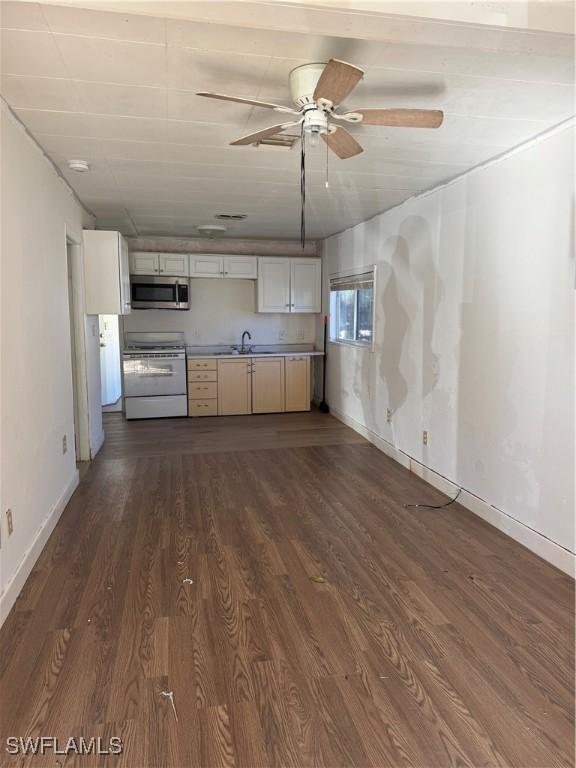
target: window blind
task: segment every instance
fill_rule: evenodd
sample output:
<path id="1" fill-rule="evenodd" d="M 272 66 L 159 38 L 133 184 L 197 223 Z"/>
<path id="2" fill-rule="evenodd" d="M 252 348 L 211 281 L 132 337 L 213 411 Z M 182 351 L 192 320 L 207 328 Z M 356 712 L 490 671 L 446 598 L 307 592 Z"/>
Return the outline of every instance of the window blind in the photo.
<path id="1" fill-rule="evenodd" d="M 339 277 L 330 278 L 330 291 L 358 290 L 360 289 L 373 288 L 374 282 L 374 268 L 371 268 L 360 273 Z"/>

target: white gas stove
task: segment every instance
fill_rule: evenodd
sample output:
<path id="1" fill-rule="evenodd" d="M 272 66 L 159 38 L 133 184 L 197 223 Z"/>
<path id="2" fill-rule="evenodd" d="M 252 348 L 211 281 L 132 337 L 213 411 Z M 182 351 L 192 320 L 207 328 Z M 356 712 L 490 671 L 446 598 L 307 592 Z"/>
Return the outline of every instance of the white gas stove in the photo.
<path id="1" fill-rule="evenodd" d="M 172 332 L 168 333 L 126 333 L 123 354 L 123 373 L 124 379 L 125 413 L 127 419 L 136 419 L 187 416 L 187 387 L 185 341 L 183 332 Z"/>

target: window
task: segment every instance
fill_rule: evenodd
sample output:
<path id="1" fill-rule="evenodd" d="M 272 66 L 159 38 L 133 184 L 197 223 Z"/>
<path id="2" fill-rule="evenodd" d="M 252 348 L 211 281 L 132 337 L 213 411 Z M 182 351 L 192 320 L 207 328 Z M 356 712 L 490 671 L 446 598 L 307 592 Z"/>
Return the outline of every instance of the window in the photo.
<path id="1" fill-rule="evenodd" d="M 363 346 L 371 346 L 373 339 L 373 321 L 374 307 L 373 303 L 374 285 L 374 267 L 367 271 L 343 277 L 335 277 L 330 280 L 330 341 L 348 343 Z"/>

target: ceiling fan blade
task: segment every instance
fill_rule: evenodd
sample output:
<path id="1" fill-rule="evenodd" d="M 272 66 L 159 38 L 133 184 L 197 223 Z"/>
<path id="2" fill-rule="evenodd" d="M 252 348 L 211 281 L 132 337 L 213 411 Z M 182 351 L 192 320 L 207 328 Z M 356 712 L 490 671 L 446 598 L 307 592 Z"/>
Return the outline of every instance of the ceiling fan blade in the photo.
<path id="1" fill-rule="evenodd" d="M 293 114 L 300 114 L 295 110 L 288 106 L 282 105 L 245 98 L 226 95 L 209 92 L 197 92 L 196 95 L 215 99 L 262 107 Z"/>
<path id="2" fill-rule="evenodd" d="M 347 114 L 351 115 L 361 115 L 362 119 L 359 121 L 366 125 L 375 125 L 397 127 L 437 128 L 442 124 L 444 115 L 442 111 L 436 110 L 401 109 L 359 109 Z M 346 114 L 338 116 L 346 119 Z M 356 121 L 351 118 L 352 123 Z"/>
<path id="3" fill-rule="evenodd" d="M 328 145 L 331 150 L 341 159 L 347 159 L 363 152 L 363 148 L 347 130 L 339 126 L 334 133 L 326 134 L 322 134 L 322 138 Z"/>
<path id="4" fill-rule="evenodd" d="M 232 142 L 231 145 L 248 145 L 256 143 L 261 140 L 282 132 L 286 129 L 300 124 L 300 121 L 296 121 L 272 126 L 268 128 L 240 138 Z"/>
<path id="5" fill-rule="evenodd" d="M 316 86 L 313 96 L 315 101 L 322 99 L 329 101 L 334 105 L 339 105 L 351 92 L 362 78 L 365 73 L 361 69 L 345 62 L 335 59 L 330 59 L 322 72 Z"/>

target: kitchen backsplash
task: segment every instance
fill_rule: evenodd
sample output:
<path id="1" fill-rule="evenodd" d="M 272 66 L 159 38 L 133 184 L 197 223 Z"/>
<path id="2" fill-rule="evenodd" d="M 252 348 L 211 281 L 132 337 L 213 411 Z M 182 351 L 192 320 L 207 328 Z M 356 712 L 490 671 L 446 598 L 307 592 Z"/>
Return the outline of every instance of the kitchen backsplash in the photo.
<path id="1" fill-rule="evenodd" d="M 190 311 L 152 310 L 135 310 L 124 318 L 124 331 L 163 331 L 184 330 L 187 345 L 226 344 L 239 343 L 243 330 L 249 330 L 254 344 L 266 344 L 315 342 L 316 316 L 304 314 L 262 314 L 256 312 L 256 282 L 248 280 L 195 279 L 190 280 Z"/>

